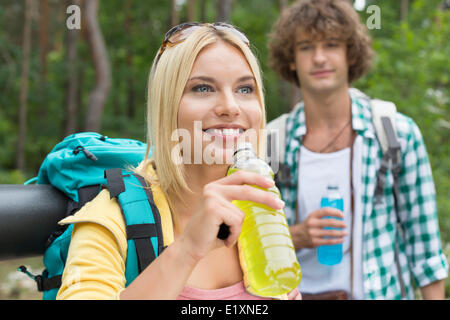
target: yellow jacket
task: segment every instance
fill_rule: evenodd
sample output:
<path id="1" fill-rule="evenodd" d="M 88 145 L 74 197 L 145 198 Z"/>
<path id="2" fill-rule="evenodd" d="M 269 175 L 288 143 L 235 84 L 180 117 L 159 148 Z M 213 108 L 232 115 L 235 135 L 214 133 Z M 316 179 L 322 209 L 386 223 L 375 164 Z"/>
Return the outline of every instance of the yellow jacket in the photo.
<path id="1" fill-rule="evenodd" d="M 125 225 L 120 208 L 115 198 L 111 199 L 108 189 L 104 189 L 90 202 L 74 215 L 61 220 L 58 224 L 75 224 L 73 231 L 66 264 L 62 278 L 62 284 L 57 295 L 57 299 L 118 299 L 120 293 L 125 287 L 125 264 L 127 252 L 127 241 Z M 155 203 L 160 212 L 165 247 L 174 242 L 172 219 L 167 200 L 159 186 L 151 184 L 151 188 Z"/>

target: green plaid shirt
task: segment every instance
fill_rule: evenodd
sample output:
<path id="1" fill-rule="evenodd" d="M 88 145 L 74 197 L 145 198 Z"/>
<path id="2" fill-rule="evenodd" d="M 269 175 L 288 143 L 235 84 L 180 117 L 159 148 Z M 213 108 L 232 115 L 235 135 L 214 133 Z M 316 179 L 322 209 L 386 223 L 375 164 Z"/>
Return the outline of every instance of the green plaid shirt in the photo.
<path id="1" fill-rule="evenodd" d="M 362 237 L 363 279 L 365 299 L 401 299 L 401 291 L 394 253 L 394 242 L 399 243 L 399 259 L 408 299 L 413 299 L 414 295 L 411 278 L 420 287 L 447 277 L 448 273 L 448 263 L 442 251 L 436 206 L 434 185 L 425 145 L 419 129 L 412 119 L 397 112 L 396 121 L 397 134 L 401 145 L 402 157 L 402 167 L 399 184 L 400 190 L 398 205 L 403 238 L 397 230 L 393 191 L 393 174 L 388 170 L 384 190 L 385 200 L 380 204 L 374 204 L 374 194 L 376 182 L 376 176 L 382 157 L 382 149 L 377 139 L 371 113 L 370 100 L 361 96 L 350 93 L 352 104 L 352 127 L 362 139 L 361 191 L 362 215 Z M 294 224 L 297 197 L 298 175 L 298 153 L 302 142 L 302 138 L 306 133 L 305 116 L 303 103 L 299 103 L 289 115 L 286 121 L 286 150 L 284 162 L 291 170 L 291 186 L 279 186 L 282 196 L 286 203 L 285 211 L 289 224 Z"/>

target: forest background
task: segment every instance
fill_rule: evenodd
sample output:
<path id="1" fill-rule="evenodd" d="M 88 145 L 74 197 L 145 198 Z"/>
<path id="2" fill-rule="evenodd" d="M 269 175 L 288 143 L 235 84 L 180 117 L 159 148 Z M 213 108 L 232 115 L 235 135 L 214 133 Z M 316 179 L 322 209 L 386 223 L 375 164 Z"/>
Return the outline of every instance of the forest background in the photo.
<path id="1" fill-rule="evenodd" d="M 286 0 L 69 0 L 1 0 L 0 8 L 0 184 L 21 184 L 28 179 L 35 176 L 43 159 L 56 143 L 69 134 L 81 131 L 97 131 L 110 137 L 132 138 L 145 141 L 146 86 L 150 66 L 165 33 L 172 25 L 188 21 L 227 21 L 237 26 L 246 33 L 260 62 L 264 79 L 268 121 L 287 111 L 300 99 L 298 89 L 278 78 L 268 66 L 268 35 L 281 10 L 294 2 Z M 371 96 L 395 102 L 399 111 L 414 119 L 422 131 L 429 155 L 436 187 L 440 229 L 444 250 L 450 257 L 450 163 L 449 158 L 450 110 L 450 0 L 347 0 L 352 2 L 366 24 L 373 39 L 373 46 L 377 54 L 372 71 L 353 85 Z M 13 272 L 24 259 L 0 262 L 0 299 L 32 299 L 41 297 L 24 275 Z M 69 30 L 68 26 L 77 25 L 69 5 L 77 5 L 81 9 L 80 29 Z M 42 266 L 41 257 L 25 259 L 37 272 Z M 371 10 L 375 4 L 379 10 L 379 21 L 374 21 L 376 12 Z M 446 296 L 450 298 L 450 280 L 446 281 Z"/>

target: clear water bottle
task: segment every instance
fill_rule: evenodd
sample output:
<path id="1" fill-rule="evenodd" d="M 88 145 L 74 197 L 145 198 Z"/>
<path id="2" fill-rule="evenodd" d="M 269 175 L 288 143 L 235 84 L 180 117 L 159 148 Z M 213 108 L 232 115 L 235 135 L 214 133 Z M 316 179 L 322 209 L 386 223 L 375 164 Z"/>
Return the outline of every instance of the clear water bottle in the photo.
<path id="1" fill-rule="evenodd" d="M 244 219 L 238 243 L 239 257 L 244 276 L 244 284 L 248 292 L 262 297 L 272 297 L 288 293 L 299 285 L 301 278 L 301 271 L 283 209 L 277 210 L 265 205 L 249 201 L 233 200 L 234 204 L 246 214 Z M 239 170 L 255 172 L 273 180 L 274 176 L 272 169 L 267 163 L 257 157 L 250 143 L 243 143 L 238 145 L 233 158 L 234 164 L 229 169 L 227 175 Z M 281 198 L 278 188 L 274 185 L 269 191 Z"/>
<path id="2" fill-rule="evenodd" d="M 328 265 L 335 265 L 340 263 L 342 259 L 343 253 L 343 247 L 342 243 L 338 244 L 330 245 L 325 245 L 319 246 L 317 250 L 318 254 L 318 260 L 321 264 Z M 321 200 L 321 208 L 328 207 L 334 208 L 343 211 L 343 199 L 339 192 L 339 187 L 335 184 L 329 184 L 327 187 L 327 191 L 325 196 Z M 342 220 L 341 218 L 327 216 L 322 219 L 335 219 Z M 340 228 L 326 227 L 323 229 L 330 230 L 334 229 L 336 230 L 340 230 Z"/>

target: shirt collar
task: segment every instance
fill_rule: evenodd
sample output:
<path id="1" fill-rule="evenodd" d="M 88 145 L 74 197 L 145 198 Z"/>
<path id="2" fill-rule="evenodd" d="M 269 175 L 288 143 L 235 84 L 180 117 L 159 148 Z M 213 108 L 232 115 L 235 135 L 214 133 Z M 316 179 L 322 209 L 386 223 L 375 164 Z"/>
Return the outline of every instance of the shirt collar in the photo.
<path id="1" fill-rule="evenodd" d="M 359 90 L 354 88 L 350 88 L 349 92 L 351 100 L 352 120 L 352 128 L 360 135 L 367 138 L 374 139 L 375 137 L 375 130 L 372 121 L 370 102 L 370 98 Z M 294 123 L 293 127 L 296 128 L 293 134 L 295 138 L 301 141 L 303 137 L 307 132 L 303 100 L 296 105 L 290 115 L 291 119 Z"/>

